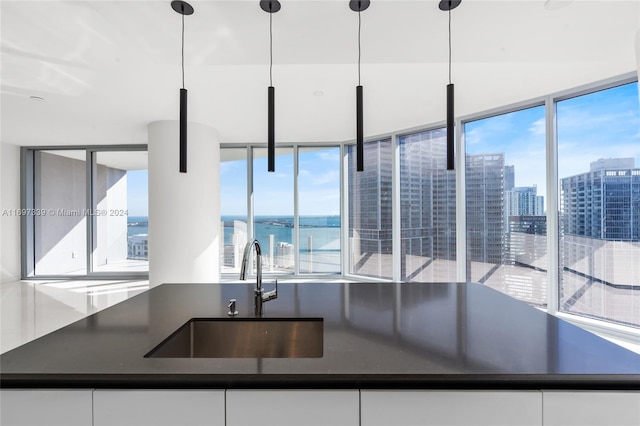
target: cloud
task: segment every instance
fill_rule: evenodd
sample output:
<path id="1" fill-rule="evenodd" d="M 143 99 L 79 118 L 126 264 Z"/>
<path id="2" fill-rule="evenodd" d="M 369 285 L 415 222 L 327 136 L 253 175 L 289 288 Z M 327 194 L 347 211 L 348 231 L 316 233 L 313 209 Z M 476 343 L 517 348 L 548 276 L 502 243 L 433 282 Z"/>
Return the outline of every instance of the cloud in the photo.
<path id="1" fill-rule="evenodd" d="M 542 135 L 546 135 L 546 119 L 543 117 L 533 122 L 529 128 L 529 132 L 533 135 L 537 136 Z"/>
<path id="2" fill-rule="evenodd" d="M 340 158 L 340 153 L 338 148 L 330 148 L 327 150 L 318 152 L 317 155 L 320 160 L 339 164 Z"/>
<path id="3" fill-rule="evenodd" d="M 331 170 L 319 175 L 312 177 L 312 184 L 318 186 L 325 185 L 331 183 L 338 183 L 340 174 L 338 170 Z M 336 191 L 340 192 L 339 190 L 336 186 Z"/>

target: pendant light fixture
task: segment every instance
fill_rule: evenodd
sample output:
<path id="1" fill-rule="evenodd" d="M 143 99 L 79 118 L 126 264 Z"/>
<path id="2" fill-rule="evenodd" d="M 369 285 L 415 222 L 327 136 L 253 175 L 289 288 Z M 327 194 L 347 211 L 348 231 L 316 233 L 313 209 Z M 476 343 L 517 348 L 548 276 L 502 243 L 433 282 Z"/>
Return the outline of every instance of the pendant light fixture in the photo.
<path id="1" fill-rule="evenodd" d="M 193 14 L 194 10 L 191 5 L 184 1 L 179 0 L 175 0 L 170 3 L 173 10 L 182 15 L 182 31 L 181 54 L 182 84 L 180 92 L 179 145 L 179 170 L 182 174 L 187 172 L 187 90 L 185 89 L 184 76 L 184 16 Z"/>
<path id="2" fill-rule="evenodd" d="M 260 0 L 260 6 L 265 12 L 269 13 L 269 57 L 270 61 L 269 68 L 269 80 L 270 84 L 268 88 L 268 142 L 267 146 L 268 166 L 268 172 L 275 172 L 275 89 L 273 85 L 272 70 L 273 59 L 272 26 L 272 19 L 273 13 L 278 12 L 281 8 L 280 2 L 276 0 Z"/>
<path id="3" fill-rule="evenodd" d="M 357 165 L 356 170 L 361 173 L 364 169 L 364 139 L 363 116 L 363 87 L 360 80 L 361 76 L 360 70 L 361 64 L 361 12 L 367 9 L 370 4 L 370 0 L 350 0 L 349 5 L 352 11 L 358 12 L 358 84 L 356 88 L 356 145 Z"/>
<path id="4" fill-rule="evenodd" d="M 447 164 L 447 170 L 454 170 L 454 148 L 455 144 L 454 131 L 454 122 L 455 118 L 454 109 L 454 85 L 452 84 L 451 73 L 451 51 L 451 10 L 460 5 L 461 0 L 441 0 L 439 4 L 439 9 L 448 12 L 448 49 L 449 53 L 448 62 L 448 67 L 449 83 L 447 86 Z"/>

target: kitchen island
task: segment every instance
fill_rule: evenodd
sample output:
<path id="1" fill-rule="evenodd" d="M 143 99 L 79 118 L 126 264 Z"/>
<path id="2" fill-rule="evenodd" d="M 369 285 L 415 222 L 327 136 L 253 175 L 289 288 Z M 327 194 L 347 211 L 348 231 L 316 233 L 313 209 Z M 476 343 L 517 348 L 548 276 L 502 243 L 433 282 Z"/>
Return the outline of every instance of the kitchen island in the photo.
<path id="1" fill-rule="evenodd" d="M 337 405 L 357 406 L 355 413 L 362 424 L 383 424 L 382 402 L 428 406 L 418 395 L 437 396 L 430 411 L 434 416 L 441 399 L 453 395 L 466 405 L 465 394 L 478 403 L 480 394 L 490 399 L 481 403 L 485 411 L 496 394 L 495 403 L 504 407 L 505 399 L 523 396 L 535 417 L 545 415 L 536 406 L 553 407 L 553 397 L 571 395 L 583 390 L 596 391 L 588 394 L 604 402 L 603 395 L 618 395 L 617 403 L 631 407 L 629 420 L 635 421 L 635 407 L 640 422 L 640 356 L 485 286 L 467 283 L 280 283 L 277 298 L 264 304 L 264 318 L 315 318 L 323 320 L 323 356 L 308 358 L 153 358 L 144 356 L 192 318 L 227 318 L 229 299 L 237 299 L 238 320 L 253 317 L 253 283 L 234 284 L 164 284 L 0 356 L 0 383 L 5 399 L 24 394 L 6 388 L 37 389 L 74 389 L 92 394 L 94 423 L 98 391 L 112 396 L 119 392 L 165 390 L 176 393 L 185 390 L 222 395 L 222 409 L 227 417 L 236 397 L 240 406 L 253 403 L 242 400 L 258 392 L 259 400 L 266 401 L 280 390 L 295 399 L 310 394 L 316 402 L 320 396 L 335 392 Z M 544 391 L 548 391 L 550 399 L 543 405 Z M 386 407 L 383 412 L 407 411 Z M 341 413 L 340 407 L 322 411 Z M 590 401 L 583 394 L 581 401 Z"/>

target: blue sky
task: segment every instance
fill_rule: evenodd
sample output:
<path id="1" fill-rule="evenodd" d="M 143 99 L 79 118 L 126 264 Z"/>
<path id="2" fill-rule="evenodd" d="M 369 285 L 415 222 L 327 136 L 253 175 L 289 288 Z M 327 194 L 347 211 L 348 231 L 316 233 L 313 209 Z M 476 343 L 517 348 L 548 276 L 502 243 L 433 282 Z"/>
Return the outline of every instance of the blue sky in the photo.
<path id="1" fill-rule="evenodd" d="M 147 170 L 132 170 L 127 172 L 127 196 L 128 216 L 148 216 L 148 174 Z"/>
<path id="2" fill-rule="evenodd" d="M 637 84 L 633 83 L 611 89 L 557 102 L 558 159 L 558 173 L 560 178 L 571 176 L 589 171 L 591 162 L 604 158 L 635 157 L 636 167 L 640 167 L 640 116 Z M 465 125 L 465 138 L 467 153 L 471 154 L 490 153 L 505 153 L 505 165 L 515 165 L 515 186 L 530 186 L 537 185 L 539 195 L 546 195 L 545 113 L 544 106 L 540 106 L 471 122 Z"/>
<path id="3" fill-rule="evenodd" d="M 466 150 L 468 154 L 505 153 L 505 165 L 515 165 L 515 186 L 530 186 L 537 185 L 539 195 L 544 195 L 545 191 L 544 185 L 545 179 L 545 111 L 544 106 L 540 106 L 480 120 L 465 124 L 465 136 Z"/>
<path id="4" fill-rule="evenodd" d="M 560 178 L 588 172 L 591 162 L 603 158 L 634 157 L 636 166 L 640 168 L 640 110 L 637 82 L 611 89 L 557 102 L 558 142 L 558 165 Z M 465 139 L 467 154 L 505 153 L 505 164 L 515 166 L 515 186 L 537 186 L 539 195 L 544 195 L 546 204 L 545 114 L 544 105 L 467 123 L 465 127 Z M 299 203 L 300 215 L 339 215 L 340 158 L 338 148 L 301 148 L 299 168 Z M 257 150 L 254 161 L 255 215 L 293 215 L 293 157 L 291 148 L 279 148 L 277 152 L 275 173 L 267 173 L 266 149 Z M 221 215 L 246 215 L 246 164 L 244 160 L 221 162 Z M 130 216 L 146 216 L 148 210 L 147 175 L 146 171 L 128 171 L 128 203 Z"/>
<path id="5" fill-rule="evenodd" d="M 339 148 L 299 148 L 299 171 L 298 180 L 299 202 L 299 214 L 303 216 L 310 215 L 339 215 L 340 199 L 340 163 Z M 276 151 L 275 173 L 267 172 L 266 148 L 255 150 L 254 167 L 254 213 L 258 216 L 293 215 L 293 151 L 289 148 L 281 148 Z M 221 163 L 221 215 L 246 215 L 246 166 L 244 160 L 237 161 L 225 161 Z"/>
<path id="6" fill-rule="evenodd" d="M 618 158 L 631 157 L 635 158 L 635 166 L 640 168 L 640 113 L 637 82 L 627 85 L 559 102 L 557 109 L 558 133 L 558 165 L 560 178 L 571 176 L 589 171 L 590 162 L 603 158 Z"/>

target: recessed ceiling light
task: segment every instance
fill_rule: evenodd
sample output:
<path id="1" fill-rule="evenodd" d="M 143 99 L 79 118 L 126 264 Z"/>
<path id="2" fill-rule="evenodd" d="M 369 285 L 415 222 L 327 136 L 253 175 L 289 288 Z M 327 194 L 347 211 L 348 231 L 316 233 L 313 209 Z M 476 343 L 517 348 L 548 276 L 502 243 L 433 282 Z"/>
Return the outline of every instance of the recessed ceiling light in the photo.
<path id="1" fill-rule="evenodd" d="M 313 92 L 313 95 L 319 97 L 324 95 L 324 91 L 320 90 L 318 90 Z"/>
<path id="2" fill-rule="evenodd" d="M 40 102 L 44 102 L 46 100 L 42 97 L 33 95 L 28 98 L 34 101 Z"/>

